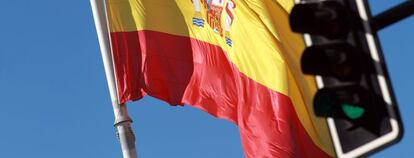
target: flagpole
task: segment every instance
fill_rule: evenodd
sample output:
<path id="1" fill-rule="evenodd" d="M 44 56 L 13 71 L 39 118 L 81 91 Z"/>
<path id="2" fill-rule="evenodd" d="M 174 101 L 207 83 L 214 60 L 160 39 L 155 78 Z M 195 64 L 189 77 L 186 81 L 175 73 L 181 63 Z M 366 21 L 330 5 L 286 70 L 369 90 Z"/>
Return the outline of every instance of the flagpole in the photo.
<path id="1" fill-rule="evenodd" d="M 109 39 L 109 32 L 106 15 L 105 9 L 104 0 L 90 0 L 92 9 L 99 42 L 107 80 L 115 118 L 115 123 L 114 125 L 117 131 L 117 137 L 120 142 L 124 158 L 137 158 L 137 154 L 135 146 L 135 137 L 131 127 L 132 119 L 128 115 L 127 108 L 125 104 L 119 104 L 117 94 L 112 56 L 110 52 L 111 49 Z"/>

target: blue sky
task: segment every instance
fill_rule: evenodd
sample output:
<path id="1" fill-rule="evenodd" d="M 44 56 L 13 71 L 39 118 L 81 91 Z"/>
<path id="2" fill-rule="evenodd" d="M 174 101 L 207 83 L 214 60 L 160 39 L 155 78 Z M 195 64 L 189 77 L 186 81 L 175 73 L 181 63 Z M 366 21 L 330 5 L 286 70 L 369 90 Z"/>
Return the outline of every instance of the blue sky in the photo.
<path id="1" fill-rule="evenodd" d="M 89 0 L 58 1 L 54 0 L 4 0 L 0 6 L 0 118 L 1 122 L 0 133 L 0 157 L 5 158 L 41 157 L 46 158 L 107 158 L 122 157 L 120 147 L 115 137 L 115 131 L 113 127 L 113 114 L 91 11 Z M 237 127 L 229 122 L 214 118 L 199 110 L 189 107 L 173 107 L 152 98 L 147 97 L 140 101 L 128 104 L 130 114 L 134 121 L 133 128 L 137 137 L 138 155 L 143 158 L 212 158 L 238 158 L 243 156 Z M 371 157 L 409 157 L 414 143 L 414 119 L 412 101 L 414 74 L 413 50 L 414 18 L 412 17 L 379 32 L 380 39 L 405 127 L 405 135 L 401 142 L 374 155 Z M 402 2 L 402 0 L 371 0 L 371 7 L 374 14 Z"/>

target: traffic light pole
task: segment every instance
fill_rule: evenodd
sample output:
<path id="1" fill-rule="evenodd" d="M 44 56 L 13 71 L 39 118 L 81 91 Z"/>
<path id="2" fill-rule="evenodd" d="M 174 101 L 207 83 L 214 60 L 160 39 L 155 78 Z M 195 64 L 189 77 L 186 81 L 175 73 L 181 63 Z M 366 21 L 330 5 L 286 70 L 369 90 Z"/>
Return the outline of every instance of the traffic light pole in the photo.
<path id="1" fill-rule="evenodd" d="M 399 5 L 381 13 L 373 18 L 372 21 L 372 28 L 373 28 L 375 32 L 380 30 L 401 20 L 414 14 L 414 0 L 409 0 Z"/>

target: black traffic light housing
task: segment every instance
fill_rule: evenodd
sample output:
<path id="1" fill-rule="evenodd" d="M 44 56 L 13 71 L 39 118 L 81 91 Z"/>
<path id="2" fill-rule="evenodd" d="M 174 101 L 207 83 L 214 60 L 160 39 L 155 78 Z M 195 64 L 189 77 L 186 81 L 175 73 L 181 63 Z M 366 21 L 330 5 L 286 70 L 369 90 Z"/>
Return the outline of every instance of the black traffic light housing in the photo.
<path id="1" fill-rule="evenodd" d="M 306 34 L 308 47 L 304 50 L 301 60 L 301 67 L 304 74 L 316 75 L 321 87 L 314 96 L 314 111 L 316 116 L 328 118 L 329 127 L 336 132 L 331 133 L 338 156 L 353 157 L 364 155 L 399 140 L 402 134 L 402 128 L 394 97 L 391 90 L 391 86 L 376 36 L 372 31 L 369 24 L 369 12 L 365 0 L 304 0 L 292 9 L 290 16 L 290 23 L 292 31 Z M 386 135 L 393 135 L 393 140 L 385 140 L 383 144 L 378 144 L 373 140 L 384 139 Z M 392 122 L 397 119 L 398 125 Z M 371 146 L 360 149 L 368 144 Z"/>

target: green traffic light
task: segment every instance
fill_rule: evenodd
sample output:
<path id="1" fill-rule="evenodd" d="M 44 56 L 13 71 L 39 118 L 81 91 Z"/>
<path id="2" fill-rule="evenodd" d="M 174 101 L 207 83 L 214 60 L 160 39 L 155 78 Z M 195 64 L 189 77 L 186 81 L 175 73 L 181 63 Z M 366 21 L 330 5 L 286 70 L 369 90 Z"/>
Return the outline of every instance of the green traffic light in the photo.
<path id="1" fill-rule="evenodd" d="M 317 116 L 322 117 L 345 118 L 349 120 L 353 120 L 356 121 L 362 119 L 366 114 L 367 109 L 366 105 L 370 105 L 373 98 L 370 97 L 370 92 L 368 92 L 363 88 L 357 85 L 347 85 L 349 86 L 333 87 L 326 87 L 318 91 L 315 96 L 314 101 L 314 111 Z"/>
<path id="2" fill-rule="evenodd" d="M 356 105 L 349 104 L 343 103 L 345 104 L 341 104 L 342 111 L 344 112 L 345 116 L 351 119 L 358 119 L 362 117 L 365 111 L 365 109 L 361 107 Z"/>

